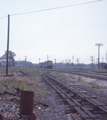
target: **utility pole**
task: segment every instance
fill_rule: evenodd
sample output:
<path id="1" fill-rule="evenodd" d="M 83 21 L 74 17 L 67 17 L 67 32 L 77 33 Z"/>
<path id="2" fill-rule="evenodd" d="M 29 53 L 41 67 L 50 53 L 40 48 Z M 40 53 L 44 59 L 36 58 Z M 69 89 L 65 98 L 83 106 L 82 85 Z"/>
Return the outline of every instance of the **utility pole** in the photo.
<path id="1" fill-rule="evenodd" d="M 40 62 L 40 57 L 39 59 L 39 64 Z"/>
<path id="2" fill-rule="evenodd" d="M 40 61 L 41 59 L 39 57 L 39 63 L 38 67 L 40 67 Z"/>
<path id="3" fill-rule="evenodd" d="M 6 76 L 8 76 L 8 58 L 9 46 L 9 32 L 10 28 L 9 30 L 10 26 L 10 15 L 8 15 L 8 24 L 7 37 L 7 55 L 6 68 Z"/>
<path id="4" fill-rule="evenodd" d="M 72 56 L 72 60 L 73 66 L 74 68 L 74 56 Z"/>
<path id="5" fill-rule="evenodd" d="M 79 58 L 77 58 L 77 64 L 79 64 Z"/>
<path id="6" fill-rule="evenodd" d="M 48 54 L 47 56 L 47 62 L 48 60 Z"/>
<path id="7" fill-rule="evenodd" d="M 39 57 L 39 63 L 40 65 L 40 60 L 41 60 Z"/>
<path id="8" fill-rule="evenodd" d="M 69 67 L 71 63 L 71 62 L 70 58 L 69 61 Z"/>
<path id="9" fill-rule="evenodd" d="M 99 66 L 100 60 L 100 46 L 104 46 L 103 45 L 102 43 L 97 43 L 94 45 L 98 46 L 98 69 L 100 69 L 100 64 Z"/>
<path id="10" fill-rule="evenodd" d="M 102 64 L 104 59 L 102 56 Z"/>
<path id="11" fill-rule="evenodd" d="M 74 63 L 74 56 L 72 56 L 72 63 Z"/>
<path id="12" fill-rule="evenodd" d="M 56 67 L 56 60 L 56 58 L 54 63 L 55 65 L 54 67 Z"/>
<path id="13" fill-rule="evenodd" d="M 27 56 L 25 56 L 25 61 L 27 61 Z"/>
<path id="14" fill-rule="evenodd" d="M 63 59 L 62 61 L 62 67 L 63 65 Z"/>
<path id="15" fill-rule="evenodd" d="M 95 57 L 91 56 L 92 66 L 93 69 L 93 63 L 94 59 L 93 58 Z"/>
<path id="16" fill-rule="evenodd" d="M 96 67 L 98 63 L 98 57 L 96 60 Z"/>
<path id="17" fill-rule="evenodd" d="M 107 62 L 107 50 L 106 52 L 106 64 Z"/>

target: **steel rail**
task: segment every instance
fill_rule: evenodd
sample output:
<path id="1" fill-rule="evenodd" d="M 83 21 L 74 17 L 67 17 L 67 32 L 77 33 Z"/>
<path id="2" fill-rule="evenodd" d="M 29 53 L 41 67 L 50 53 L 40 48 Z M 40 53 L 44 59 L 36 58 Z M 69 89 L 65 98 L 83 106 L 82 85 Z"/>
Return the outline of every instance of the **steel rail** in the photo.
<path id="1" fill-rule="evenodd" d="M 105 104 L 101 103 L 97 100 L 93 99 L 92 97 L 86 96 L 86 95 L 82 93 L 82 94 L 76 90 L 72 88 L 68 88 L 70 87 L 66 85 L 65 84 L 58 81 L 57 79 L 50 75 L 42 75 L 42 78 L 45 79 L 46 82 L 59 94 L 60 94 L 61 97 L 69 104 L 72 109 L 71 111 L 73 112 L 75 111 L 79 113 L 84 120 L 89 119 L 93 119 L 93 120 L 97 119 L 97 117 L 94 112 L 95 112 L 98 113 L 95 111 L 99 110 L 97 111 L 104 114 L 107 114 L 107 109 Z M 89 110 L 85 107 L 83 106 L 86 106 L 87 105 L 89 106 L 90 104 L 90 108 L 91 110 Z M 79 100 L 79 102 L 77 98 L 81 99 Z M 72 94 L 71 96 L 69 95 Z M 94 111 L 92 112 L 90 111 Z"/>
<path id="2" fill-rule="evenodd" d="M 73 74 L 87 77 L 98 79 L 103 80 L 107 80 L 107 75 L 106 74 L 104 75 L 103 73 L 103 75 L 99 73 L 95 74 L 97 73 L 93 74 L 95 73 L 83 73 L 79 71 L 77 72 L 78 71 L 73 71 L 59 70 L 52 70 L 50 71 L 55 71 L 63 73 Z"/>

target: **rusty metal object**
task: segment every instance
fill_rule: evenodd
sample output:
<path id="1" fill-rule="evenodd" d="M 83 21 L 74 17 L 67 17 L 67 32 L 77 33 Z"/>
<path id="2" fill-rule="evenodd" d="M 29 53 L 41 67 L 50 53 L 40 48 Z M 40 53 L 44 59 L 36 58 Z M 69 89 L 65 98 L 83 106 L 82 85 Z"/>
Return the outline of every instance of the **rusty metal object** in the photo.
<path id="1" fill-rule="evenodd" d="M 34 96 L 34 92 L 30 91 L 21 91 L 20 98 L 20 114 L 25 115 L 31 115 L 33 112 L 33 108 Z"/>
<path id="2" fill-rule="evenodd" d="M 31 115 L 22 115 L 22 120 L 36 120 L 36 116 L 33 112 Z"/>
<path id="3" fill-rule="evenodd" d="M 36 116 L 34 111 L 33 113 L 34 100 L 33 102 L 34 94 L 32 91 L 23 91 L 21 92 L 20 89 L 16 89 L 16 95 L 15 97 L 15 93 L 13 93 L 14 89 L 12 89 L 13 91 L 5 91 L 0 93 L 0 97 L 2 100 L 6 100 L 7 102 L 2 104 L 1 106 L 0 104 L 0 120 L 20 120 L 18 119 L 23 120 L 36 120 Z M 17 90 L 20 91 L 20 93 L 18 94 L 17 95 Z M 20 96 L 18 95 L 20 94 Z"/>

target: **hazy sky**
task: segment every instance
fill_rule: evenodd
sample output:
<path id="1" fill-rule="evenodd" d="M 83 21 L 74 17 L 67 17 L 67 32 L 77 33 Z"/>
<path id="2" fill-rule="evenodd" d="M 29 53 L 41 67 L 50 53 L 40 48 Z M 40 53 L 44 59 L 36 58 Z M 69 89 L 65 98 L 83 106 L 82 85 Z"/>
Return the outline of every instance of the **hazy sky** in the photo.
<path id="1" fill-rule="evenodd" d="M 53 61 L 56 59 L 57 62 L 61 62 L 66 60 L 67 59 L 71 59 L 71 63 L 72 61 L 72 56 L 74 56 L 74 60 L 76 64 L 76 59 L 79 58 L 79 62 L 82 63 L 90 63 L 90 56 L 94 56 L 96 63 L 96 61 L 98 57 L 98 47 L 94 45 L 96 44 L 94 43 L 102 43 L 103 45 L 100 50 L 100 60 L 101 62 L 103 57 L 104 59 L 104 63 L 106 58 L 107 42 L 107 0 L 103 0 L 98 2 L 94 2 L 86 4 L 78 5 L 73 6 L 59 9 L 56 9 L 38 12 L 30 13 L 31 14 L 13 15 L 15 14 L 24 13 L 34 11 L 42 10 L 46 9 L 59 7 L 64 6 L 84 3 L 94 1 L 98 1 L 96 0 L 0 0 L 0 18 L 4 17 L 6 18 L 0 19 L 0 56 L 2 56 L 7 48 L 7 22 L 8 18 L 4 16 L 6 16 L 10 13 L 10 44 L 9 49 L 14 52 L 16 53 L 16 55 L 15 59 L 18 60 L 24 60 L 26 55 L 27 56 L 27 60 L 33 62 L 33 63 L 37 63 L 39 62 L 39 58 L 41 58 L 41 61 L 45 61 L 47 58 L 47 54 L 49 59 Z"/>

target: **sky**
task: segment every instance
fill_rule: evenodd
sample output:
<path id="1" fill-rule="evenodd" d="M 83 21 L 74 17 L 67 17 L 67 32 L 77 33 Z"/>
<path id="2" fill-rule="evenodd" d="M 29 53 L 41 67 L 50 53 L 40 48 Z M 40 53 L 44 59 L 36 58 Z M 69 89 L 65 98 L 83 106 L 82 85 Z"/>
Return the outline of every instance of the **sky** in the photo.
<path id="1" fill-rule="evenodd" d="M 48 60 L 50 60 L 58 62 L 64 62 L 64 63 L 70 59 L 70 62 L 73 62 L 73 55 L 74 57 L 74 63 L 77 63 L 77 58 L 79 58 L 79 63 L 83 63 L 87 64 L 91 63 L 91 56 L 95 57 L 94 58 L 94 62 L 97 63 L 98 53 L 98 46 L 95 46 L 95 43 L 101 43 L 104 45 L 100 47 L 100 61 L 106 62 L 107 40 L 107 0 L 0 0 L 0 56 L 3 55 L 7 48 L 7 39 L 8 13 L 10 16 L 10 25 L 9 50 L 13 51 L 16 55 L 15 60 L 25 60 L 25 56 L 27 56 L 27 61 L 30 61 L 34 63 L 39 63 L 39 57 L 41 62 L 46 61 L 48 55 Z M 58 9 L 49 9 L 52 8 L 56 8 L 58 7 L 62 7 Z M 63 7 L 62 6 L 68 6 L 73 5 L 69 7 Z M 31 12 L 35 10 L 37 12 Z M 26 14 L 20 14 L 22 13 L 28 13 Z"/>

